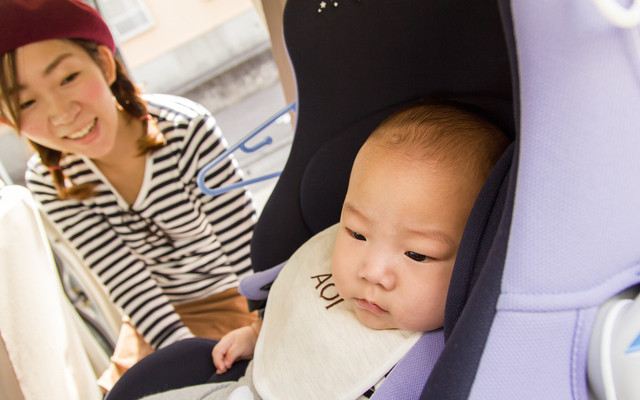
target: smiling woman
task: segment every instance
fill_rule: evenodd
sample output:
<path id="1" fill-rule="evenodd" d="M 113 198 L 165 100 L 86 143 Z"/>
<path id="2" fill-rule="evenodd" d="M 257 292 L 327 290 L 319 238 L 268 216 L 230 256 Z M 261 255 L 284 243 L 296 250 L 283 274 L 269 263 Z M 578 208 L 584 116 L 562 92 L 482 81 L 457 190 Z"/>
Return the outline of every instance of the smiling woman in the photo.
<path id="1" fill-rule="evenodd" d="M 19 79 L 20 133 L 31 141 L 55 150 L 82 154 L 94 160 L 115 161 L 123 160 L 138 152 L 135 139 L 143 135 L 141 123 L 129 123 L 131 118 L 114 107 L 113 96 L 109 87 L 115 80 L 115 65 L 109 49 L 104 46 L 97 46 L 95 60 L 79 45 L 67 40 L 53 39 L 28 44 L 16 50 L 16 62 L 19 67 Z"/>
<path id="2" fill-rule="evenodd" d="M 256 318 L 236 289 L 240 278 L 251 273 L 249 246 L 255 221 L 255 211 L 249 194 L 242 188 L 219 196 L 206 196 L 197 186 L 197 176 L 200 169 L 226 150 L 226 143 L 212 115 L 199 104 L 177 96 L 141 94 L 114 56 L 114 42 L 106 25 L 97 12 L 80 0 L 2 0 L 0 9 L 0 117 L 31 143 L 37 152 L 28 162 L 26 183 L 48 216 L 107 288 L 111 299 L 126 315 L 113 360 L 122 360 L 119 353 L 136 355 L 113 367 L 101 382 L 107 390 L 119 375 L 145 354 L 184 338 L 198 336 L 217 339 L 230 330 L 250 324 Z M 206 175 L 207 188 L 238 182 L 242 177 L 232 158 Z"/>
<path id="3" fill-rule="evenodd" d="M 133 203 L 142 184 L 144 168 L 144 158 L 139 155 L 145 148 L 139 146 L 139 140 L 156 132 L 154 125 L 144 121 L 137 120 L 117 106 L 110 88 L 116 80 L 116 63 L 109 49 L 103 45 L 95 46 L 88 51 L 79 44 L 68 40 L 52 39 L 29 44 L 17 49 L 15 57 L 20 69 L 19 81 L 20 133 L 32 142 L 52 150 L 80 154 L 91 159 L 127 202 Z"/>

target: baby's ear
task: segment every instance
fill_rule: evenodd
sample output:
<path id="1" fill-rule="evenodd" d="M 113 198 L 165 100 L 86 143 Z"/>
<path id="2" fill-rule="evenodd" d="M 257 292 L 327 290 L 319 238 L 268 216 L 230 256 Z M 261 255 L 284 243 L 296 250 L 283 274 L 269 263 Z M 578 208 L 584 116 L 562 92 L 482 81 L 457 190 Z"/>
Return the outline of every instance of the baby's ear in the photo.
<path id="1" fill-rule="evenodd" d="M 111 86 L 115 82 L 116 78 L 116 64 L 113 53 L 111 51 L 108 47 L 103 45 L 98 45 L 98 64 L 103 73 L 103 74 L 108 85 Z"/>

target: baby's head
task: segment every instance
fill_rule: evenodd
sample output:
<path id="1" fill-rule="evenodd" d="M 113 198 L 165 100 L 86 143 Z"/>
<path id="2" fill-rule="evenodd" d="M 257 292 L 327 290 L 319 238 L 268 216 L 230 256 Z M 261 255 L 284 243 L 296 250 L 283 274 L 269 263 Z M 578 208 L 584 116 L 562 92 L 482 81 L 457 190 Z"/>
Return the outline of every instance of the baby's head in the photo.
<path id="1" fill-rule="evenodd" d="M 428 331 L 442 327 L 447 293 L 456 255 L 469 214 L 479 192 L 494 165 L 508 144 L 508 140 L 500 130 L 480 116 L 450 105 L 420 104 L 394 114 L 377 127 L 360 150 L 353 165 L 332 261 L 332 271 L 338 291 L 365 325 L 375 329 L 403 329 L 413 331 Z"/>

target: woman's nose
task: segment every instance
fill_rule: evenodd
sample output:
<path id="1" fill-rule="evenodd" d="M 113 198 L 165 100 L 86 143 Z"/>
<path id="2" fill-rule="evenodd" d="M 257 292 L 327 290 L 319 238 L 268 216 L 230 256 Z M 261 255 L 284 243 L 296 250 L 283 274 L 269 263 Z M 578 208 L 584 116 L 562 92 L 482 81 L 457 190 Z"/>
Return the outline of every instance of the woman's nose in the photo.
<path id="1" fill-rule="evenodd" d="M 363 279 L 372 284 L 378 285 L 387 290 L 391 290 L 395 288 L 396 280 L 395 272 L 392 261 L 388 257 L 372 255 L 363 262 L 359 270 L 359 278 Z"/>
<path id="2" fill-rule="evenodd" d="M 51 100 L 50 105 L 50 122 L 55 126 L 59 126 L 69 124 L 73 122 L 76 118 L 80 111 L 80 105 L 74 101 L 63 99 L 57 98 Z"/>

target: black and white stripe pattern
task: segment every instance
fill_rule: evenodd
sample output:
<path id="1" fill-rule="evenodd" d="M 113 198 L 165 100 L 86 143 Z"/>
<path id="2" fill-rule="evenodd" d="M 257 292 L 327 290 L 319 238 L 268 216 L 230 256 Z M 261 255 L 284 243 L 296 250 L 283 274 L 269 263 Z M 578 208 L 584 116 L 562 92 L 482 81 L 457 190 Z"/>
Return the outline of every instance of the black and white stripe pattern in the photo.
<path id="1" fill-rule="evenodd" d="M 241 277 L 251 272 L 249 246 L 255 220 L 255 212 L 249 195 L 242 188 L 214 197 L 203 194 L 196 184 L 197 172 L 227 148 L 226 143 L 212 116 L 201 106 L 187 99 L 166 95 L 147 95 L 149 110 L 167 139 L 167 145 L 149 155 L 143 185 L 136 201 L 131 207 L 123 201 L 89 159 L 70 154 L 60 161 L 64 174 L 76 184 L 91 182 L 96 184 L 97 196 L 82 201 L 58 199 L 49 173 L 36 155 L 30 160 L 27 172 L 27 184 L 47 213 L 109 290 L 112 300 L 123 309 L 148 342 L 158 348 L 192 335 L 175 312 L 173 304 L 200 299 L 236 286 Z M 206 178 L 208 188 L 240 181 L 241 177 L 234 160 L 230 159 L 210 171 Z"/>

